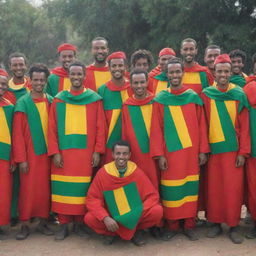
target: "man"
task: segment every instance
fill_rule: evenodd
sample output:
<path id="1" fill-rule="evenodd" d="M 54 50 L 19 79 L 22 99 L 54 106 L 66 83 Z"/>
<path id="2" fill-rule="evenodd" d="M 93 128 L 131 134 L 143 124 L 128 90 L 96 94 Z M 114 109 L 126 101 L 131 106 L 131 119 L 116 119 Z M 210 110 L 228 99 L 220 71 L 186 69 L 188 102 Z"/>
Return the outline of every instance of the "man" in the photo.
<path id="1" fill-rule="evenodd" d="M 105 244 L 112 244 L 114 236 L 118 236 L 125 240 L 131 240 L 135 245 L 140 246 L 145 245 L 142 230 L 159 224 L 162 217 L 162 208 L 159 203 L 159 196 L 157 191 L 143 172 L 134 162 L 130 161 L 131 151 L 129 143 L 125 141 L 118 141 L 113 144 L 113 157 L 114 161 L 104 165 L 98 172 L 91 185 L 88 192 L 87 203 L 88 212 L 84 219 L 85 223 L 98 233 L 107 236 Z"/>
<path id="2" fill-rule="evenodd" d="M 210 74 L 212 75 L 211 79 L 214 80 L 214 62 L 217 56 L 219 56 L 221 54 L 221 50 L 219 46 L 215 45 L 210 45 L 206 47 L 204 57 L 204 61 L 208 69 L 209 73 Z"/>
<path id="3" fill-rule="evenodd" d="M 89 88 L 94 91 L 97 92 L 100 86 L 104 84 L 111 79 L 111 75 L 108 68 L 107 57 L 109 53 L 108 42 L 105 38 L 101 37 L 97 37 L 92 40 L 91 52 L 92 54 L 94 59 L 94 63 L 86 67 L 86 74 L 85 83 L 87 88 Z"/>
<path id="4" fill-rule="evenodd" d="M 51 175 L 52 189 L 52 211 L 57 213 L 60 224 L 60 229 L 55 236 L 55 240 L 63 240 L 69 235 L 68 223 L 74 222 L 74 232 L 81 236 L 86 236 L 83 225 L 83 218 L 86 208 L 86 196 L 92 175 L 92 168 L 98 166 L 100 159 L 100 154 L 103 154 L 105 149 L 105 119 L 100 96 L 91 90 L 84 88 L 83 83 L 85 76 L 85 67 L 83 63 L 77 61 L 70 64 L 68 69 L 71 86 L 70 90 L 61 92 L 57 94 L 52 104 L 49 119 L 48 141 L 49 145 L 48 151 L 48 155 L 52 157 Z"/>
<path id="5" fill-rule="evenodd" d="M 25 95 L 18 100 L 15 109 L 13 131 L 13 143 L 14 161 L 18 164 L 20 173 L 20 185 L 18 205 L 19 209 L 19 219 L 21 222 L 21 228 L 16 237 L 17 240 L 22 240 L 27 238 L 30 232 L 28 224 L 32 218 L 36 217 L 41 218 L 36 230 L 45 235 L 53 235 L 53 232 L 46 226 L 46 221 L 49 216 L 50 208 L 50 160 L 47 154 L 47 143 L 48 115 L 52 98 L 44 93 L 44 89 L 50 72 L 44 64 L 35 64 L 30 67 L 29 73 L 32 87 L 30 93 Z"/>
<path id="6" fill-rule="evenodd" d="M 46 92 L 53 97 L 59 92 L 63 91 L 64 90 L 69 90 L 71 86 L 71 83 L 68 76 L 68 68 L 69 64 L 73 62 L 76 58 L 76 50 L 77 52 L 76 46 L 66 43 L 62 43 L 64 44 L 59 45 L 57 49 L 57 52 L 59 57 L 59 61 L 62 65 L 51 70 L 51 74 L 48 79 L 47 87 L 46 88 Z"/>
<path id="7" fill-rule="evenodd" d="M 243 88 L 246 83 L 246 78 L 247 76 L 244 72 L 243 74 L 243 70 L 246 60 L 246 53 L 241 50 L 237 49 L 232 51 L 229 54 L 230 60 L 231 58 L 232 68 L 232 74 L 230 78 L 230 82 L 239 86 Z"/>
<path id="8" fill-rule="evenodd" d="M 150 157 L 149 143 L 151 135 L 152 115 L 153 101 L 154 95 L 147 90 L 148 86 L 148 75 L 146 71 L 141 69 L 134 69 L 130 75 L 130 81 L 133 95 L 127 99 L 124 103 L 122 110 L 122 138 L 130 143 L 132 152 L 131 159 L 132 161 L 136 162 L 139 167 L 144 171 L 146 175 L 157 190 L 159 186 L 157 169 L 156 168 L 155 161 Z"/>
<path id="9" fill-rule="evenodd" d="M 152 90 L 150 85 L 149 91 L 150 90 L 153 94 L 157 94 L 161 91 L 167 89 L 169 86 L 169 81 L 167 75 L 166 77 L 167 63 L 168 61 L 176 56 L 176 54 L 172 48 L 165 48 L 160 51 L 159 56 L 158 62 L 159 72 L 158 72 L 157 68 L 154 70 L 150 72 L 149 76 L 152 80 Z"/>
<path id="10" fill-rule="evenodd" d="M 206 68 L 198 64 L 195 60 L 198 51 L 197 46 L 197 44 L 195 40 L 190 38 L 185 38 L 181 43 L 181 47 L 180 52 L 182 56 L 184 63 L 184 68 L 183 85 L 187 86 L 188 88 L 193 89 L 196 93 L 200 94 L 203 89 L 207 87 L 213 83 L 212 77 L 209 73 Z"/>
<path id="11" fill-rule="evenodd" d="M 160 193 L 164 210 L 164 218 L 167 222 L 167 228 L 162 235 L 162 240 L 169 240 L 176 235 L 182 222 L 184 223 L 183 228 L 184 233 L 191 241 L 198 240 L 198 235 L 194 232 L 195 224 L 195 218 L 197 214 L 198 191 L 199 183 L 199 166 L 205 164 L 207 160 L 206 154 L 209 150 L 207 135 L 206 123 L 202 106 L 203 104 L 199 96 L 191 89 L 189 89 L 182 84 L 184 72 L 184 67 L 181 59 L 177 58 L 172 58 L 167 65 L 167 74 L 171 84 L 170 89 L 161 92 L 155 98 L 155 107 L 153 110 L 153 115 L 151 135 L 151 146 L 150 151 L 152 156 L 158 159 L 159 167 L 161 171 Z"/>
<path id="12" fill-rule="evenodd" d="M 27 70 L 27 60 L 26 56 L 22 53 L 14 52 L 16 53 L 12 53 L 9 57 L 9 68 L 13 75 L 13 76 L 9 81 L 9 88 L 7 92 L 5 93 L 4 97 L 9 100 L 12 104 L 16 104 L 17 100 L 24 95 L 29 92 L 30 88 L 30 82 L 29 78 L 25 76 L 25 74 Z"/>
<path id="13" fill-rule="evenodd" d="M 1 196 L 0 197 L 0 233 L 4 234 L 3 230 L 1 230 L 1 226 L 5 226 L 10 223 L 11 211 L 12 187 L 12 172 L 14 171 L 14 167 L 11 163 L 11 135 L 12 123 L 13 111 L 14 107 L 10 102 L 2 97 L 8 89 L 8 75 L 6 71 L 0 68 L 0 128 L 1 126 L 0 133 L 0 192 Z"/>
<path id="14" fill-rule="evenodd" d="M 121 139 L 121 130 L 122 132 L 121 123 L 121 111 L 122 105 L 129 97 L 132 93 L 130 88 L 130 84 L 128 80 L 126 80 L 125 75 L 126 57 L 124 52 L 115 52 L 108 56 L 108 64 L 111 75 L 111 80 L 106 83 L 100 87 L 98 91 L 99 95 L 103 98 L 103 103 L 107 124 L 107 139 L 106 148 L 105 163 L 111 162 L 112 158 L 112 154 L 111 150 L 113 143 Z"/>
<path id="15" fill-rule="evenodd" d="M 248 102 L 246 96 L 241 88 L 229 82 L 231 74 L 231 60 L 227 54 L 222 54 L 217 57 L 214 64 L 216 85 L 206 88 L 203 92 L 201 96 L 203 100 L 209 129 L 209 141 L 211 149 L 211 154 L 207 166 L 207 219 L 214 224 L 208 232 L 207 237 L 213 238 L 222 233 L 221 223 L 225 223 L 230 227 L 229 232 L 229 237 L 233 243 L 242 243 L 243 239 L 238 232 L 238 227 L 243 199 L 244 182 L 243 179 L 244 175 L 243 168 L 244 162 L 250 151 L 249 119 L 248 114 Z"/>
<path id="16" fill-rule="evenodd" d="M 140 49 L 136 51 L 131 55 L 131 65 L 132 69 L 137 68 L 145 70 L 147 72 L 149 72 L 149 68 L 150 68 L 154 60 L 153 61 L 153 57 L 151 53 L 152 52 L 142 49 Z"/>

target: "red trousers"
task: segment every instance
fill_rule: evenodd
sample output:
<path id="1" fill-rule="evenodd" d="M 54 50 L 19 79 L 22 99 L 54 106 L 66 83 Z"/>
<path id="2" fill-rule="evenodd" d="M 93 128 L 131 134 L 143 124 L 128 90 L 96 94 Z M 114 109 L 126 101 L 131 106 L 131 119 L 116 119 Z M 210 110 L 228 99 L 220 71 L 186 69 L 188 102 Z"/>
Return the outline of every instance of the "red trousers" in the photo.
<path id="1" fill-rule="evenodd" d="M 170 230 L 179 230 L 180 226 L 180 222 L 183 221 L 184 221 L 184 225 L 183 228 L 186 229 L 193 229 L 195 226 L 195 218 L 184 218 L 186 219 L 176 220 L 167 220 L 168 226 Z"/>
<path id="2" fill-rule="evenodd" d="M 67 224 L 73 222 L 83 222 L 83 220 L 84 216 L 82 215 L 70 215 L 58 214 L 58 219 L 61 225 L 62 224 Z"/>

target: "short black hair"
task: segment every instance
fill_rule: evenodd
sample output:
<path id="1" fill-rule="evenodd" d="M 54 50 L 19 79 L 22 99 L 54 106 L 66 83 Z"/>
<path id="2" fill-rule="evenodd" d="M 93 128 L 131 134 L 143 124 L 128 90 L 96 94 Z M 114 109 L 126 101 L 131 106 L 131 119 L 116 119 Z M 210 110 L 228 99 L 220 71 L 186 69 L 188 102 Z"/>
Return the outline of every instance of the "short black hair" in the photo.
<path id="1" fill-rule="evenodd" d="M 144 49 L 140 49 L 136 51 L 131 55 L 131 65 L 134 66 L 135 66 L 136 62 L 140 59 L 142 58 L 146 58 L 148 62 L 149 66 L 151 66 L 154 60 L 152 55 L 150 51 Z"/>
<path id="2" fill-rule="evenodd" d="M 197 47 L 197 43 L 194 39 L 190 38 L 185 38 L 187 39 L 182 40 L 181 45 L 181 49 L 183 45 L 183 44 L 187 42 L 189 42 L 190 44 L 190 42 L 194 43 L 196 49 Z"/>
<path id="3" fill-rule="evenodd" d="M 32 79 L 33 73 L 36 72 L 45 73 L 46 79 L 49 77 L 50 73 L 50 72 L 46 65 L 42 63 L 35 63 L 33 64 L 32 64 L 29 70 L 29 75 L 30 79 Z"/>
<path id="4" fill-rule="evenodd" d="M 134 70 L 133 68 L 130 74 L 130 81 L 132 84 L 132 79 L 133 75 L 138 74 L 144 74 L 146 78 L 146 81 L 148 81 L 148 72 L 140 68 L 135 68 Z"/>
<path id="5" fill-rule="evenodd" d="M 8 58 L 8 62 L 10 66 L 11 64 L 11 59 L 14 58 L 23 58 L 25 62 L 26 65 L 27 63 L 27 56 L 26 58 L 25 54 L 19 52 L 15 52 L 11 54 L 10 54 Z"/>
<path id="6" fill-rule="evenodd" d="M 221 51 L 221 50 L 220 46 L 216 45 L 211 45 L 207 46 L 205 50 L 205 55 L 207 52 L 207 51 L 211 49 L 212 50 L 213 49 L 217 49 Z"/>
<path id="7" fill-rule="evenodd" d="M 167 71 L 168 69 L 168 65 L 171 64 L 180 64 L 183 71 L 184 69 L 184 65 L 182 59 L 175 57 L 170 59 L 169 59 L 167 63 Z"/>
<path id="8" fill-rule="evenodd" d="M 116 146 L 127 146 L 128 147 L 130 152 L 131 152 L 131 147 L 129 142 L 124 140 L 118 140 L 120 141 L 116 141 L 112 146 L 112 152 L 114 152 Z"/>
<path id="9" fill-rule="evenodd" d="M 241 58 L 244 65 L 246 61 L 246 53 L 243 51 L 239 49 L 234 49 L 236 50 L 232 50 L 229 54 L 230 58 L 242 57 Z"/>
<path id="10" fill-rule="evenodd" d="M 96 37 L 92 40 L 92 44 L 94 41 L 105 41 L 107 46 L 108 46 L 108 42 L 106 38 L 102 37 Z"/>
<path id="11" fill-rule="evenodd" d="M 73 66 L 78 66 L 82 67 L 84 73 L 85 75 L 86 69 L 86 68 L 83 62 L 82 62 L 78 60 L 77 60 L 73 62 L 68 66 L 68 72 L 70 72 L 70 68 Z"/>

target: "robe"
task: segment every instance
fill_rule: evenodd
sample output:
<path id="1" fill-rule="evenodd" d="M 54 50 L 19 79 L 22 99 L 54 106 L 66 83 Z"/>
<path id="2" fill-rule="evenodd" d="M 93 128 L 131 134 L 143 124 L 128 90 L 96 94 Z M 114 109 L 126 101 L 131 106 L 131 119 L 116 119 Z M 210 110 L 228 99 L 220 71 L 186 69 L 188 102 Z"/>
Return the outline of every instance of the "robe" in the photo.
<path id="1" fill-rule="evenodd" d="M 205 153 L 209 152 L 209 148 L 207 136 L 206 122 L 202 106 L 203 104 L 201 99 L 194 91 L 183 86 L 180 90 L 169 90 L 160 92 L 155 99 L 155 107 L 153 110 L 153 124 L 151 132 L 150 151 L 152 157 L 165 156 L 168 162 L 168 166 L 167 170 L 161 171 L 160 192 L 162 202 L 164 209 L 164 218 L 171 221 L 182 219 L 194 218 L 197 213 L 199 178 L 199 153 Z"/>
<path id="2" fill-rule="evenodd" d="M 206 179 L 207 187 L 207 218 L 210 222 L 217 223 L 226 223 L 229 227 L 237 226 L 240 219 L 241 207 L 243 202 L 244 180 L 244 168 L 235 166 L 237 155 L 241 155 L 248 156 L 251 149 L 250 144 L 248 104 L 246 96 L 241 88 L 231 83 L 226 91 L 221 91 L 215 86 L 211 86 L 204 90 L 201 96 L 204 102 L 204 106 L 208 125 L 209 141 L 211 150 L 211 154 L 207 164 L 207 175 Z"/>
<path id="3" fill-rule="evenodd" d="M 244 73 L 241 74 L 243 75 L 232 75 L 230 78 L 230 83 L 232 83 L 239 86 L 243 88 L 245 85 L 247 81 L 247 79 L 246 81 L 247 75 Z"/>
<path id="4" fill-rule="evenodd" d="M 90 187 L 88 192 L 87 203 L 88 213 L 86 214 L 84 219 L 85 223 L 95 231 L 100 234 L 111 236 L 117 235 L 126 240 L 130 240 L 138 229 L 145 229 L 150 227 L 159 225 L 162 217 L 162 208 L 159 203 L 159 196 L 157 191 L 141 169 L 134 163 L 128 160 L 127 168 L 124 177 L 120 178 L 119 173 L 113 161 L 105 165 L 99 170 Z M 113 218 L 117 221 L 119 228 L 116 232 L 111 232 L 107 230 L 103 222 L 104 218 L 108 216 Z"/>
<path id="5" fill-rule="evenodd" d="M 163 90 L 166 90 L 170 85 L 169 79 L 168 78 L 166 74 L 166 72 L 161 72 L 161 73 L 153 77 L 149 78 L 149 85 L 148 90 L 152 92 L 152 93 L 156 95 Z"/>
<path id="6" fill-rule="evenodd" d="M 49 146 L 48 151 L 49 157 L 60 152 L 64 163 L 63 168 L 56 167 L 52 160 L 51 169 L 52 203 L 52 211 L 64 215 L 84 215 L 86 208 L 86 195 L 91 181 L 92 173 L 92 156 L 95 151 L 103 155 L 105 148 L 105 119 L 101 101 L 101 97 L 90 89 L 84 89 L 78 92 L 72 91 L 63 91 L 56 95 L 52 105 L 49 117 L 49 125 L 48 136 Z"/>
<path id="7" fill-rule="evenodd" d="M 13 126 L 13 147 L 14 161 L 17 163 L 28 162 L 28 173 L 24 173 L 20 172 L 20 183 L 18 204 L 19 218 L 22 221 L 27 221 L 34 217 L 48 218 L 50 210 L 50 160 L 47 154 L 47 145 L 48 117 L 50 106 L 52 99 L 50 95 L 44 95 L 44 97 L 36 99 L 32 99 L 31 94 L 27 94 L 19 99 L 15 107 L 15 110 Z"/>

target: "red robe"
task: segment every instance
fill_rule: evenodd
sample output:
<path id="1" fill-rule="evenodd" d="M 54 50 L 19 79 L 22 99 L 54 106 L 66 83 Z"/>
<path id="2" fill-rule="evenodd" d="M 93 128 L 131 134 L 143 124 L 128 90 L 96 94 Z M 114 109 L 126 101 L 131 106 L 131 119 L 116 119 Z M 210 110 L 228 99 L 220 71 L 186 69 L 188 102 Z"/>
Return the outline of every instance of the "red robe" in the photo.
<path id="1" fill-rule="evenodd" d="M 155 77 L 155 76 L 160 74 L 162 71 L 159 65 L 157 66 L 149 72 L 148 76 L 151 78 Z"/>
<path id="2" fill-rule="evenodd" d="M 34 217 L 48 218 L 50 210 L 50 160 L 47 154 L 36 155 L 34 148 L 27 116 L 24 112 L 15 112 L 14 116 L 13 131 L 13 143 L 14 161 L 17 163 L 28 162 L 28 173 L 20 173 L 20 184 L 18 205 L 19 211 L 19 220 L 26 221 Z M 50 107 L 47 98 L 41 98 L 39 99 L 32 99 L 35 104 L 44 102 L 48 111 Z"/>
<path id="3" fill-rule="evenodd" d="M 152 158 L 149 152 L 143 153 L 140 147 L 133 125 L 131 117 L 129 113 L 129 106 L 137 106 L 138 109 L 141 106 L 152 108 L 148 109 L 150 115 L 145 117 L 149 119 L 149 132 L 150 132 L 150 128 L 152 124 L 152 109 L 153 102 L 151 102 L 155 96 L 151 94 L 143 100 L 134 99 L 134 95 L 127 100 L 124 104 L 122 110 L 122 138 L 130 142 L 132 155 L 131 156 L 131 160 L 135 162 L 144 172 L 150 180 L 156 189 L 158 190 L 159 184 L 158 173 L 155 162 Z M 144 124 L 144 120 L 140 120 L 143 122 Z M 149 141 L 150 139 L 150 134 L 149 135 Z"/>
<path id="4" fill-rule="evenodd" d="M 153 111 L 153 124 L 151 132 L 151 146 L 150 150 L 152 157 L 165 156 L 168 163 L 168 169 L 161 172 L 161 180 L 160 184 L 161 196 L 164 208 L 164 218 L 168 220 L 174 220 L 192 218 L 196 216 L 197 212 L 198 193 L 199 173 L 199 163 L 198 157 L 199 153 L 205 153 L 209 152 L 209 148 L 207 136 L 206 122 L 202 106 L 200 106 L 192 102 L 178 106 L 184 118 L 184 126 L 185 124 L 189 135 L 191 144 L 182 148 L 168 153 L 167 142 L 164 136 L 164 109 L 165 105 L 156 102 Z M 180 95 L 188 90 L 185 86 L 178 90 L 171 90 L 171 93 L 175 95 Z M 186 190 L 186 186 L 189 186 L 189 183 L 193 183 L 193 193 L 190 189 Z M 170 191 L 166 197 L 165 195 L 165 190 Z M 181 125 L 178 129 L 176 126 L 177 131 L 182 128 Z M 176 107 L 176 104 L 168 106 Z M 177 122 L 182 117 L 178 117 Z"/>
<path id="5" fill-rule="evenodd" d="M 207 164 L 207 175 L 206 179 L 207 187 L 207 218 L 210 222 L 217 223 L 226 223 L 229 227 L 237 226 L 240 219 L 241 207 L 243 202 L 244 180 L 244 171 L 243 167 L 236 168 L 235 164 L 237 155 L 242 155 L 247 156 L 250 152 L 249 118 L 247 109 L 245 107 L 238 115 L 238 105 L 239 101 L 236 101 L 235 129 L 239 145 L 239 150 L 237 151 L 214 154 L 211 154 Z M 204 102 L 204 107 L 208 124 L 210 123 L 211 106 L 211 99 L 202 92 L 201 96 Z"/>
<path id="6" fill-rule="evenodd" d="M 103 166 L 98 172 L 91 185 L 88 192 L 87 204 L 88 212 L 85 216 L 84 220 L 86 224 L 98 233 L 106 235 L 111 236 L 117 235 L 126 240 L 130 240 L 133 236 L 136 230 L 141 229 L 145 229 L 154 226 L 159 225 L 160 221 L 162 217 L 162 208 L 159 204 L 159 196 L 157 191 L 149 180 L 146 176 L 138 167 L 131 173 L 127 176 L 120 178 L 117 170 L 109 172 Z M 135 181 L 143 206 L 143 211 L 136 228 L 131 230 L 118 223 L 119 229 L 115 232 L 109 232 L 104 225 L 103 220 L 105 217 L 110 216 L 103 194 L 103 191 L 107 191 L 117 189 L 131 183 Z"/>

